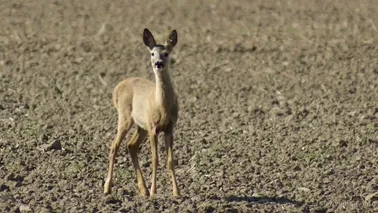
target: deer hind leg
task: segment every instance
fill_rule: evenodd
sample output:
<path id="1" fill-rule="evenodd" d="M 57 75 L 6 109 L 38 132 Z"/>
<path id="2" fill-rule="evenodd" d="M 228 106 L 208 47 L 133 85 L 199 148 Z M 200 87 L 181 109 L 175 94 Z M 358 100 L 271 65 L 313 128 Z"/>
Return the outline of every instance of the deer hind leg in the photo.
<path id="1" fill-rule="evenodd" d="M 174 166 L 173 147 L 173 135 L 172 131 L 165 133 L 164 137 L 165 139 L 165 146 L 167 154 L 167 164 L 168 170 L 171 176 L 173 189 L 173 196 L 180 196 L 180 192 L 177 186 L 177 184 Z"/>
<path id="2" fill-rule="evenodd" d="M 149 196 L 149 192 L 147 189 L 143 176 L 142 172 L 139 165 L 138 154 L 138 149 L 140 145 L 145 139 L 147 135 L 147 131 L 146 131 L 139 127 L 137 127 L 137 129 L 127 145 L 131 156 L 133 165 L 137 176 L 137 181 L 139 190 L 141 194 L 145 196 Z"/>
<path id="3" fill-rule="evenodd" d="M 113 176 L 114 167 L 116 154 L 119 148 L 121 142 L 124 138 L 132 126 L 133 122 L 131 118 L 132 117 L 126 118 L 123 114 L 119 114 L 118 121 L 117 135 L 112 143 L 109 154 L 109 165 L 107 178 L 104 187 L 104 193 L 107 194 L 111 193 L 112 180 Z"/>

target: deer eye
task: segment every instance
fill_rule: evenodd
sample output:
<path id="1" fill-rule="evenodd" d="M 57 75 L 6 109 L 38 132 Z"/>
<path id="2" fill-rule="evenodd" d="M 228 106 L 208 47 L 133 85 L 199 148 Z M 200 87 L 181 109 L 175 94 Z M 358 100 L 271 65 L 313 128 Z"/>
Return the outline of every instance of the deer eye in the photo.
<path id="1" fill-rule="evenodd" d="M 169 54 L 168 53 L 164 53 L 164 57 L 168 57 Z"/>
<path id="2" fill-rule="evenodd" d="M 151 53 L 151 56 L 154 56 L 154 53 Z"/>

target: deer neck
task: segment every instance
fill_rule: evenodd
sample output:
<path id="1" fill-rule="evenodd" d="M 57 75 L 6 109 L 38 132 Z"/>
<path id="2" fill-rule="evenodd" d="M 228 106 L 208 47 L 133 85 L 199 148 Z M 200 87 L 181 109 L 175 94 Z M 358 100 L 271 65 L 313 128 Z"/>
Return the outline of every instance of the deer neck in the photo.
<path id="1" fill-rule="evenodd" d="M 174 91 L 170 76 L 168 69 L 163 70 L 155 72 L 156 85 L 155 96 L 155 100 L 156 104 L 160 105 L 165 109 L 169 108 L 171 103 L 172 103 L 174 96 Z"/>

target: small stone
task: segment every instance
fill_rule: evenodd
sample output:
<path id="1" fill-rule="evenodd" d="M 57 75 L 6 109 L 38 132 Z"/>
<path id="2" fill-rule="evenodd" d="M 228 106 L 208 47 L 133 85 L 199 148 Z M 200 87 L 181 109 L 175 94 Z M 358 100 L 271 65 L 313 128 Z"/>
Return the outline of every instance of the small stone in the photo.
<path id="1" fill-rule="evenodd" d="M 306 192 L 310 192 L 310 189 L 305 187 L 299 187 L 298 190 Z"/>
<path id="2" fill-rule="evenodd" d="M 75 59 L 74 62 L 75 63 L 79 64 L 85 59 L 83 57 L 79 57 Z"/>
<path id="3" fill-rule="evenodd" d="M 28 205 L 22 204 L 21 204 L 19 208 L 19 211 L 22 212 L 32 212 L 32 210 Z"/>
<path id="4" fill-rule="evenodd" d="M 52 212 L 52 211 L 46 208 L 42 207 L 41 210 L 40 208 L 38 212 L 41 213 L 48 213 Z"/>

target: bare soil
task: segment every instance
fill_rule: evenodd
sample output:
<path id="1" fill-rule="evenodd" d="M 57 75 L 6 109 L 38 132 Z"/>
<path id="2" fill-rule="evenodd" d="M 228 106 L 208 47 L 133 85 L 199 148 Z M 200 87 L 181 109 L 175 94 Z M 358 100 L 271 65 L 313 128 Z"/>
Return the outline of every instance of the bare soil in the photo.
<path id="1" fill-rule="evenodd" d="M 32 211 L 37 212 L 296 212 L 378 212 L 378 5 L 374 0 L 348 1 L 312 1 L 308 0 L 268 1 L 177 1 L 117 0 L 111 1 L 89 0 L 45 0 L 35 1 L 13 0 L 0 3 L 0 212 Z M 109 145 L 115 136 L 117 116 L 111 100 L 111 93 L 117 83 L 127 77 L 136 76 L 153 79 L 148 50 L 141 40 L 144 27 L 149 28 L 161 43 L 172 29 L 178 29 L 179 41 L 173 55 L 171 72 L 180 103 L 179 121 L 175 133 L 174 155 L 177 160 L 177 175 L 182 198 L 172 198 L 170 180 L 166 168 L 163 142 L 159 144 L 160 160 L 158 176 L 158 195 L 153 198 L 142 198 L 137 191 L 135 173 L 124 141 L 117 158 L 113 190 L 111 195 L 103 195 L 103 185 L 107 170 Z M 146 141 L 141 148 L 140 160 L 146 180 L 150 183 L 150 146 Z"/>

